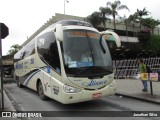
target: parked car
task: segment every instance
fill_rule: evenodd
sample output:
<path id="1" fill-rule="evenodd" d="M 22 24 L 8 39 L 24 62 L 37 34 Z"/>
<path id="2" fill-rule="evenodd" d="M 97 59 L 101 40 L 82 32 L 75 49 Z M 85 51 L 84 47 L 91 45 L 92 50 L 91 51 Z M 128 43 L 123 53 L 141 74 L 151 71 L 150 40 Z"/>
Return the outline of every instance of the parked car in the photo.
<path id="1" fill-rule="evenodd" d="M 13 71 L 12 73 L 13 69 L 11 67 L 7 67 L 5 68 L 4 69 L 4 73 L 3 71 L 4 77 L 13 77 Z"/>

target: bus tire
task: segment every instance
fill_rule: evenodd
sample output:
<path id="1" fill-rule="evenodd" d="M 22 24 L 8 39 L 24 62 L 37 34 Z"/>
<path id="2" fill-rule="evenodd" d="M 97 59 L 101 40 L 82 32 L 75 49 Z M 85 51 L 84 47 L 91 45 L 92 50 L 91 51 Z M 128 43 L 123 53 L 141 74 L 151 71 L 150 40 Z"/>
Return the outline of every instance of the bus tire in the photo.
<path id="1" fill-rule="evenodd" d="M 24 86 L 20 83 L 19 79 L 18 75 L 17 77 L 16 75 L 15 78 L 17 82 L 17 87 L 22 88 Z"/>
<path id="2" fill-rule="evenodd" d="M 39 97 L 43 100 L 47 100 L 47 96 L 44 95 L 43 85 L 42 85 L 41 81 L 39 81 L 38 86 L 38 93 Z"/>

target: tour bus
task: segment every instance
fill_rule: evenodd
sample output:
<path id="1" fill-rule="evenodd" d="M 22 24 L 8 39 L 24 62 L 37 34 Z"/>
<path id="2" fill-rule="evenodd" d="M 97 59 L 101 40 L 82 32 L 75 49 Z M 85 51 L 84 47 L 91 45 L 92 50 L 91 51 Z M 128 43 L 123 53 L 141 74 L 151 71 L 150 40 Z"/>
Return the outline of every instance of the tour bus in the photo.
<path id="1" fill-rule="evenodd" d="M 51 25 L 44 30 L 36 36 L 25 45 L 14 56 L 15 78 L 19 87 L 25 86 L 36 91 L 41 99 L 45 100 L 48 97 L 64 104 L 68 104 L 86 101 L 97 99 L 106 96 L 113 95 L 115 94 L 116 86 L 112 65 L 112 61 L 109 49 L 103 37 L 103 35 L 90 24 L 86 22 L 82 21 L 72 20 L 63 20 L 55 23 Z"/>
<path id="2" fill-rule="evenodd" d="M 103 37 L 106 41 L 107 42 L 111 41 L 116 43 L 117 47 L 120 47 L 121 45 L 121 41 L 119 36 L 112 30 L 105 30 L 107 31 L 103 31 L 99 32 L 101 33 Z"/>

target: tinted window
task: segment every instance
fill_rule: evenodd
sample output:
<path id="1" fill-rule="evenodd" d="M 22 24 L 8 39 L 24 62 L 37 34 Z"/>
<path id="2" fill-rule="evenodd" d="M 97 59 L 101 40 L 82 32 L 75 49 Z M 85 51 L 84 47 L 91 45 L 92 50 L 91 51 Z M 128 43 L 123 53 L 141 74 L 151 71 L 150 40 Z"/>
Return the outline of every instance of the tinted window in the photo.
<path id="1" fill-rule="evenodd" d="M 17 61 L 25 58 L 35 53 L 35 40 L 33 40 L 29 43 L 19 51 L 15 54 L 14 59 L 14 61 Z"/>
<path id="2" fill-rule="evenodd" d="M 101 39 L 101 35 L 97 32 L 86 30 L 64 30 L 64 40 L 62 43 L 62 56 L 64 61 L 65 69 L 66 72 L 68 76 L 92 76 L 96 74 L 101 75 L 105 75 L 110 74 L 113 72 L 112 67 L 112 62 L 109 50 L 107 45 L 104 39 Z"/>
<path id="3" fill-rule="evenodd" d="M 37 50 L 41 59 L 47 64 L 48 64 L 52 67 L 59 72 L 60 72 L 60 62 L 58 50 L 56 40 L 54 33 L 50 32 L 48 33 L 46 33 L 38 38 L 37 43 Z"/>
<path id="4" fill-rule="evenodd" d="M 24 54 L 23 58 L 25 58 L 35 53 L 35 40 L 32 41 L 28 44 L 25 46 L 24 50 Z"/>
<path id="5" fill-rule="evenodd" d="M 21 50 L 17 52 L 14 56 L 14 62 L 18 61 L 22 59 L 23 59 L 24 53 L 24 48 L 21 49 Z"/>

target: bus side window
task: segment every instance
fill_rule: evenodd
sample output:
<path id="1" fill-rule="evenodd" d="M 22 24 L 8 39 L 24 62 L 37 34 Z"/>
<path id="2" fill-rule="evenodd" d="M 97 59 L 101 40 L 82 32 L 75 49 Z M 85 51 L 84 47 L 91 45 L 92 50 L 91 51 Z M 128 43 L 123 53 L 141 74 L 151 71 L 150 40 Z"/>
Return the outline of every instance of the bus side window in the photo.
<path id="1" fill-rule="evenodd" d="M 60 73 L 60 61 L 59 57 L 58 48 L 56 43 L 56 39 L 54 34 L 53 32 L 49 32 L 47 33 L 46 33 L 39 37 L 37 43 L 37 52 L 41 55 L 39 56 L 43 56 L 43 59 L 52 67 L 56 70 L 57 70 L 58 73 Z"/>
<path id="2" fill-rule="evenodd" d="M 51 64 L 55 70 L 61 71 L 60 70 L 60 61 L 59 56 L 58 49 L 56 41 L 50 45 L 50 56 Z"/>
<path id="3" fill-rule="evenodd" d="M 35 48 L 34 48 L 31 53 L 31 55 L 35 54 Z"/>
<path id="4" fill-rule="evenodd" d="M 26 53 L 25 51 L 22 53 L 20 54 L 22 54 L 21 59 L 24 59 L 24 57 Z"/>

